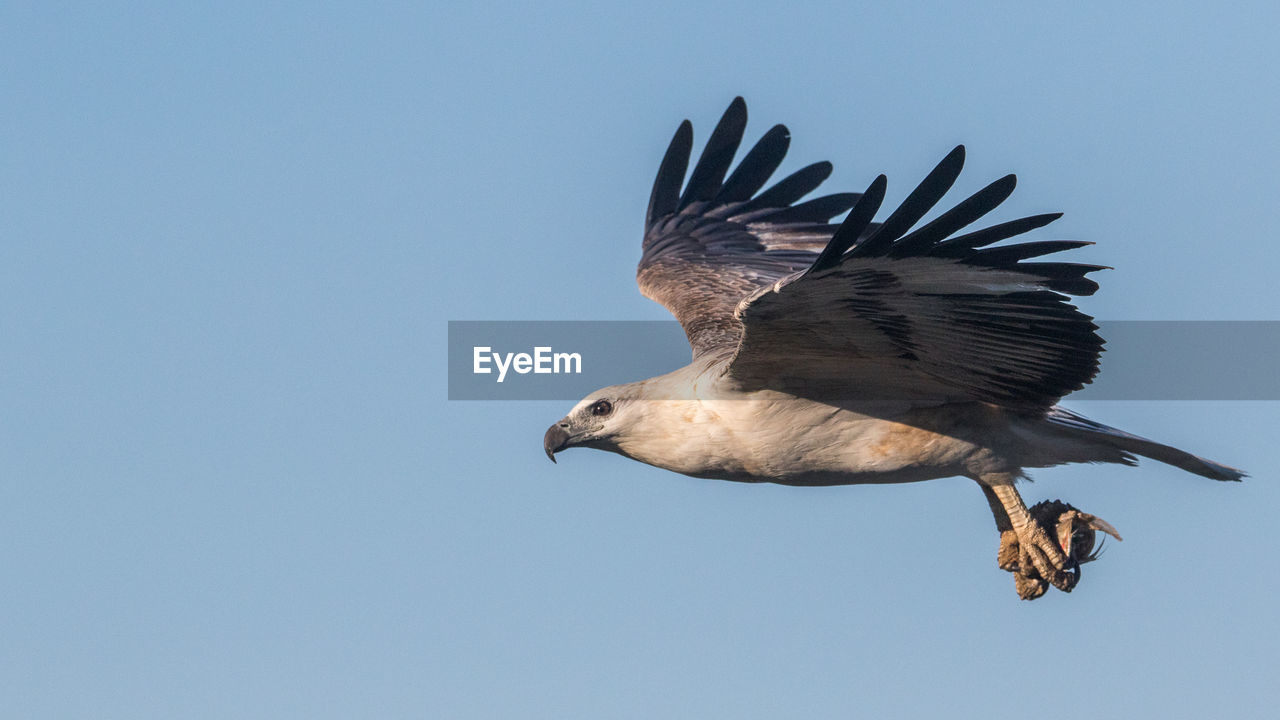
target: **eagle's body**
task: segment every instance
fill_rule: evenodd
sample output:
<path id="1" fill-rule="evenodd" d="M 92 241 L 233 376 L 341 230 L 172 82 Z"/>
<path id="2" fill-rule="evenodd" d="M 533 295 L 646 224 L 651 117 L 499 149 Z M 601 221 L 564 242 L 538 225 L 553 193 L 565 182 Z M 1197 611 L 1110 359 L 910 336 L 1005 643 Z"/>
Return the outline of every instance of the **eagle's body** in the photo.
<path id="1" fill-rule="evenodd" d="M 1094 378 L 1103 342 L 1092 319 L 1068 302 L 1068 295 L 1092 295 L 1098 285 L 1086 276 L 1100 266 L 1028 260 L 1089 244 L 1071 241 L 997 243 L 1053 222 L 1057 214 L 1026 217 L 963 234 L 955 234 L 999 205 L 1014 189 L 1013 175 L 1002 178 L 923 225 L 915 227 L 953 184 L 964 161 L 963 147 L 954 149 L 885 220 L 872 222 L 886 191 L 882 175 L 863 193 L 830 195 L 801 202 L 832 171 L 828 163 L 811 164 L 761 192 L 789 146 L 787 129 L 776 125 L 728 172 L 745 129 L 746 107 L 738 97 L 726 112 L 685 182 L 692 142 L 691 125 L 682 124 L 663 159 L 651 197 L 637 279 L 643 293 L 669 307 L 683 326 L 694 352 L 690 366 L 645 381 L 600 389 L 583 400 L 543 437 L 547 455 L 572 446 L 595 447 L 693 477 L 799 485 L 898 483 L 967 475 L 982 486 L 1003 537 L 999 566 L 1014 573 L 1021 597 L 1038 598 L 1049 584 L 1070 591 L 1097 529 L 1116 534 L 1105 522 L 1070 508 L 1061 512 L 1056 534 L 1028 511 L 1014 487 L 1025 468 L 1084 462 L 1133 463 L 1143 455 L 1216 480 L 1239 480 L 1242 472 L 1092 421 L 1057 406 L 1056 401 Z M 837 226 L 827 221 L 847 209 L 849 215 Z"/>
<path id="2" fill-rule="evenodd" d="M 1073 462 L 1126 462 L 1123 452 L 1103 444 L 1083 441 L 1044 417 L 1029 417 L 988 403 L 967 402 L 920 406 L 909 401 L 879 400 L 852 405 L 816 401 L 773 390 L 738 391 L 713 369 L 690 365 L 678 371 L 634 384 L 630 389 L 636 402 L 627 434 L 612 441 L 593 445 L 657 467 L 700 478 L 810 486 L 913 482 L 956 476 L 976 477 Z"/>

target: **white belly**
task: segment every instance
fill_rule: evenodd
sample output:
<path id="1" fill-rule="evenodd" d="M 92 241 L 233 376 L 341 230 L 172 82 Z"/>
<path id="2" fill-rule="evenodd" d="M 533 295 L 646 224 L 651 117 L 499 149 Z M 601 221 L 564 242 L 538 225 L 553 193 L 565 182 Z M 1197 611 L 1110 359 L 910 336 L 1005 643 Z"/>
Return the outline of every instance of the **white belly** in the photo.
<path id="1" fill-rule="evenodd" d="M 619 444 L 619 450 L 634 459 L 688 475 L 740 481 L 811 485 L 912 482 L 969 473 L 975 463 L 991 463 L 993 453 L 981 440 L 984 408 L 975 404 L 920 409 L 884 404 L 855 411 L 770 392 L 762 392 L 731 400 L 656 401 L 645 426 L 653 428 Z M 968 426 L 970 432 L 955 432 Z"/>

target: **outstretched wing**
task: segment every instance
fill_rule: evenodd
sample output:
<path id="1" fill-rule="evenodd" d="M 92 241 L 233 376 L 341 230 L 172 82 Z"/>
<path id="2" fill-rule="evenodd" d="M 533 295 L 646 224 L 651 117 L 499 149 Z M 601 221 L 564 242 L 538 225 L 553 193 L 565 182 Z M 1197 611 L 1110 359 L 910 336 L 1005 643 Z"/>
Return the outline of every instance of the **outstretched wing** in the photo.
<path id="1" fill-rule="evenodd" d="M 797 203 L 829 177 L 833 167 L 827 162 L 812 163 L 759 193 L 780 164 L 789 148 L 790 134 L 783 125 L 776 125 L 757 142 L 732 173 L 728 173 L 746 126 L 746 106 L 740 96 L 731 103 L 713 132 L 687 183 L 683 182 L 692 151 L 692 126 L 687 120 L 680 125 L 662 161 L 651 195 L 637 280 L 643 294 L 667 307 L 683 326 L 697 359 L 708 355 L 726 359 L 734 353 L 742 335 L 742 324 L 734 315 L 739 302 L 751 294 L 810 266 L 838 227 L 828 221 L 853 206 L 859 197 L 854 194 L 835 194 Z"/>
<path id="2" fill-rule="evenodd" d="M 952 399 L 976 399 L 1019 408 L 1046 408 L 1094 378 L 1103 343 L 1092 320 L 1069 303 L 1067 295 L 1090 295 L 1098 286 L 1085 275 L 1102 267 L 1062 262 L 1022 262 L 1089 243 L 1060 241 L 989 246 L 1054 221 L 1058 214 L 1027 217 L 958 236 L 952 236 L 1002 203 L 1014 189 L 1014 175 L 1003 177 L 916 230 L 910 230 L 936 204 L 958 176 L 965 156 L 962 145 L 950 153 L 879 227 L 867 232 L 884 195 L 885 176 L 877 177 L 811 266 L 754 292 L 734 312 L 742 327 L 741 343 L 725 371 L 747 387 L 768 387 L 854 398 L 921 394 Z"/>
<path id="3" fill-rule="evenodd" d="M 830 163 L 811 164 L 760 192 L 787 152 L 790 133 L 776 125 L 728 173 L 746 128 L 746 103 L 736 97 L 719 122 L 686 183 L 684 179 L 692 151 L 692 127 L 682 122 L 664 157 L 652 191 L 637 277 L 642 293 L 668 307 L 686 331 L 695 357 L 725 362 L 725 372 L 746 388 L 769 387 L 830 398 L 921 397 L 951 400 L 982 400 L 1020 408 L 1044 408 L 1093 379 L 1103 343 L 1091 318 L 1069 304 L 1067 295 L 1092 295 L 1098 285 L 1084 276 L 1100 266 L 1027 260 L 1088 244 L 1080 242 L 1032 242 L 990 247 L 1052 222 L 1057 213 L 1023 218 L 952 237 L 996 207 L 1014 190 L 1013 175 L 1000 179 L 918 229 L 911 231 L 951 187 L 963 166 L 964 147 L 954 149 L 881 225 L 872 221 L 885 193 L 882 175 L 862 194 L 834 194 L 799 203 L 831 174 Z M 828 224 L 832 217 L 852 208 L 841 225 Z"/>

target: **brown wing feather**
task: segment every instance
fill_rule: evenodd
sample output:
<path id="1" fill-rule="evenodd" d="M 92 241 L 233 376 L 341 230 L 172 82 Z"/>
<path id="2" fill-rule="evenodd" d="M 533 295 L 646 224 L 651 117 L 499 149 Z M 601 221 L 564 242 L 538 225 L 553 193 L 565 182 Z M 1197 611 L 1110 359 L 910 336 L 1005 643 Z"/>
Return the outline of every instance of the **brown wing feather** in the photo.
<path id="1" fill-rule="evenodd" d="M 831 172 L 830 163 L 818 163 L 799 170 L 762 192 L 758 192 L 781 163 L 789 147 L 789 132 L 779 124 L 766 133 L 724 181 L 747 122 L 745 105 L 739 97 L 727 108 L 681 193 L 692 149 L 692 126 L 686 121 L 680 125 L 663 159 L 652 191 L 637 281 L 643 294 L 670 309 L 685 330 L 696 358 L 710 354 L 727 358 L 736 349 L 743 327 L 733 314 L 740 300 L 810 265 L 838 227 L 827 222 L 856 203 L 856 194 L 830 195 L 795 204 L 821 184 Z"/>

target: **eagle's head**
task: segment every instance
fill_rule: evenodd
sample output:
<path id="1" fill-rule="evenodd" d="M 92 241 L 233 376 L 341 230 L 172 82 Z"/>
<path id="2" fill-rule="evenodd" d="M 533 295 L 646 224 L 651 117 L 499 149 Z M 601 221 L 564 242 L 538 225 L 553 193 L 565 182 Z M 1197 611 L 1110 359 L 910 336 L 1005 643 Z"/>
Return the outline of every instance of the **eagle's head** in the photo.
<path id="1" fill-rule="evenodd" d="M 631 425 L 643 402 L 640 398 L 641 391 L 640 382 L 626 385 L 610 386 L 593 392 L 577 403 L 566 416 L 551 426 L 544 435 L 544 449 L 548 457 L 554 462 L 556 452 L 573 447 L 590 447 L 618 452 L 618 439 Z"/>

